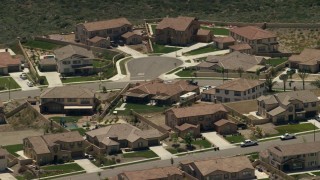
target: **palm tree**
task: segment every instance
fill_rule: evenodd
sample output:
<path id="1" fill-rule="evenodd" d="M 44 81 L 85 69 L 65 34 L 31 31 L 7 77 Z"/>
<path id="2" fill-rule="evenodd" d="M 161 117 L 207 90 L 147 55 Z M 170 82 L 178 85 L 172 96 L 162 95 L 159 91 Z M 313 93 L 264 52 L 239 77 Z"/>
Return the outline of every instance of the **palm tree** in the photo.
<path id="1" fill-rule="evenodd" d="M 303 83 L 303 91 L 305 88 L 305 79 L 310 75 L 305 71 L 301 72 L 299 72 L 298 75 L 302 81 Z"/>
<path id="2" fill-rule="evenodd" d="M 265 83 L 267 88 L 269 92 L 270 92 L 274 91 L 272 90 L 273 86 L 278 82 L 271 80 L 273 79 L 269 76 L 266 76 L 266 80 Z"/>
<path id="3" fill-rule="evenodd" d="M 317 79 L 311 82 L 311 85 L 316 87 L 319 88 L 320 88 L 320 78 Z"/>
<path id="4" fill-rule="evenodd" d="M 241 79 L 242 75 L 242 74 L 244 71 L 242 67 L 239 67 L 237 70 L 238 73 Z"/>
<path id="5" fill-rule="evenodd" d="M 288 75 L 287 74 L 283 74 L 281 75 L 280 75 L 279 79 L 283 81 L 284 89 L 285 92 L 286 90 L 286 83 L 288 79 Z"/>

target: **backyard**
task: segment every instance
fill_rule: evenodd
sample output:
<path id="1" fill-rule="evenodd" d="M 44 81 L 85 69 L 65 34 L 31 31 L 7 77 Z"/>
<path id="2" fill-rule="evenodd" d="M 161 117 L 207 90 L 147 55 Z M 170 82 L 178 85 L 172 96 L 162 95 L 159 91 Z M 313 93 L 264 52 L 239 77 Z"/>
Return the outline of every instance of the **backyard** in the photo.
<path id="1" fill-rule="evenodd" d="M 182 48 L 175 47 L 171 47 L 163 45 L 161 45 L 153 43 L 153 53 L 168 53 L 180 50 Z"/>
<path id="2" fill-rule="evenodd" d="M 211 45 L 207 45 L 209 46 L 205 46 L 191 51 L 185 53 L 184 55 L 188 56 L 193 55 L 202 54 L 216 51 L 218 50 L 215 46 Z"/>
<path id="3" fill-rule="evenodd" d="M 10 86 L 10 89 L 15 89 L 20 88 L 20 87 L 12 77 L 1 77 L 0 80 L 0 91 L 3 90 L 8 90 Z"/>
<path id="4" fill-rule="evenodd" d="M 223 35 L 228 36 L 229 34 L 229 29 L 224 28 L 220 27 L 220 28 L 215 27 L 211 27 L 201 26 L 201 29 L 206 29 L 212 31 L 214 35 Z"/>
<path id="5" fill-rule="evenodd" d="M 289 59 L 287 58 L 271 58 L 267 60 L 266 59 L 266 64 L 269 64 L 274 67 L 287 61 Z"/>
<path id="6" fill-rule="evenodd" d="M 3 146 L 4 150 L 5 149 L 11 154 L 17 157 L 19 157 L 19 156 L 16 152 L 23 150 L 23 145 L 21 144 L 15 144 L 17 145 L 13 145 Z"/>
<path id="7" fill-rule="evenodd" d="M 142 104 L 126 103 L 124 107 L 125 107 L 125 110 L 118 110 L 118 114 L 123 115 L 130 115 L 131 111 L 131 109 L 138 113 L 146 113 L 159 112 L 163 112 L 169 107 L 163 106 L 155 106 Z M 121 103 L 119 103 L 117 107 L 120 107 L 121 105 Z"/>
<path id="8" fill-rule="evenodd" d="M 75 123 L 83 117 L 81 116 L 56 116 L 54 117 L 50 117 L 49 120 L 52 120 L 58 123 L 60 123 L 60 120 L 64 120 L 66 124 L 67 123 Z"/>
<path id="9" fill-rule="evenodd" d="M 27 46 L 31 48 L 37 48 L 47 50 L 52 50 L 63 46 L 56 44 L 43 41 L 35 40 L 29 40 L 25 43 L 22 44 L 25 46 Z"/>

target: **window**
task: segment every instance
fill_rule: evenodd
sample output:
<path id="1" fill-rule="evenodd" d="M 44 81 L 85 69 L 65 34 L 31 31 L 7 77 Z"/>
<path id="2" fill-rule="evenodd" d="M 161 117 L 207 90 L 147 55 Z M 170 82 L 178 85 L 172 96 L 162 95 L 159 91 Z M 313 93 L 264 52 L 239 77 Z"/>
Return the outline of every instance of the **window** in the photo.
<path id="1" fill-rule="evenodd" d="M 229 179 L 229 175 L 228 174 L 224 174 L 224 179 Z"/>
<path id="2" fill-rule="evenodd" d="M 62 62 L 65 66 L 66 65 L 70 64 L 70 61 L 64 61 Z"/>
<path id="3" fill-rule="evenodd" d="M 81 100 L 81 104 L 90 104 L 90 99 L 86 98 L 82 98 Z"/>
<path id="4" fill-rule="evenodd" d="M 252 93 L 255 92 L 255 88 L 252 88 Z"/>
<path id="5" fill-rule="evenodd" d="M 73 98 L 69 98 L 68 97 L 67 102 L 77 102 L 77 99 Z"/>
<path id="6" fill-rule="evenodd" d="M 311 103 L 312 107 L 316 107 L 316 102 L 313 102 Z"/>
<path id="7" fill-rule="evenodd" d="M 82 62 L 79 60 L 75 60 L 71 63 L 76 64 L 80 64 Z"/>
<path id="8" fill-rule="evenodd" d="M 229 90 L 225 90 L 225 94 L 229 94 Z"/>
<path id="9" fill-rule="evenodd" d="M 292 112 L 293 111 L 293 107 L 291 106 L 288 108 L 289 112 Z"/>
<path id="10" fill-rule="evenodd" d="M 112 29 L 108 29 L 107 32 L 107 34 L 112 34 Z"/>
<path id="11" fill-rule="evenodd" d="M 224 102 L 230 102 L 230 98 L 226 98 L 225 97 Z"/>
<path id="12" fill-rule="evenodd" d="M 217 92 L 215 93 L 220 93 L 220 90 L 218 89 L 214 90 Z"/>
<path id="13" fill-rule="evenodd" d="M 125 29 L 123 26 L 121 29 L 122 32 L 126 30 Z"/>
<path id="14" fill-rule="evenodd" d="M 304 108 L 307 108 L 308 107 L 308 103 L 304 103 Z"/>
<path id="15" fill-rule="evenodd" d="M 309 156 L 316 156 L 316 153 L 310 153 Z"/>
<path id="16" fill-rule="evenodd" d="M 234 178 L 236 177 L 236 173 L 231 173 L 231 177 Z"/>
<path id="17" fill-rule="evenodd" d="M 258 40 L 257 43 L 260 44 L 262 43 L 262 40 Z"/>
<path id="18" fill-rule="evenodd" d="M 234 91 L 234 96 L 241 96 L 241 92 L 239 91 Z"/>
<path id="19" fill-rule="evenodd" d="M 251 172 L 247 171 L 245 171 L 241 174 L 243 174 L 243 176 L 251 176 Z"/>

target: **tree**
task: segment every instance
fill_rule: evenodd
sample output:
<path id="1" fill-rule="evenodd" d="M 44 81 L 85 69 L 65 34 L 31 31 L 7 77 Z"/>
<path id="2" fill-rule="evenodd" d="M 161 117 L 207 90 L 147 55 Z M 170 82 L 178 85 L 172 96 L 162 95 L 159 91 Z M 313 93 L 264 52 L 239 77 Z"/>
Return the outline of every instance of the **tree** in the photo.
<path id="1" fill-rule="evenodd" d="M 280 75 L 279 79 L 283 81 L 284 91 L 286 91 L 286 83 L 288 79 L 288 75 L 287 74 L 284 74 Z"/>
<path id="2" fill-rule="evenodd" d="M 220 71 L 222 75 L 223 83 L 224 81 L 224 76 L 225 70 L 222 66 L 220 69 Z"/>
<path id="3" fill-rule="evenodd" d="M 173 133 L 171 136 L 172 139 L 174 144 L 176 145 L 178 141 L 178 137 L 177 133 Z M 176 147 L 175 145 L 174 147 Z"/>
<path id="4" fill-rule="evenodd" d="M 267 75 L 266 78 L 265 84 L 269 92 L 270 92 L 274 91 L 272 90 L 274 85 L 278 82 L 274 81 L 273 81 L 271 77 Z"/>
<path id="5" fill-rule="evenodd" d="M 170 163 L 171 161 L 171 165 L 175 164 L 174 163 L 174 161 L 172 157 L 171 156 Z"/>
<path id="6" fill-rule="evenodd" d="M 189 132 L 189 133 L 186 134 L 184 138 L 185 144 L 186 142 L 187 147 L 191 147 L 191 146 L 193 139 L 193 134 Z"/>
<path id="7" fill-rule="evenodd" d="M 299 72 L 298 75 L 302 81 L 303 85 L 303 91 L 305 88 L 305 79 L 310 75 L 305 71 L 301 72 Z"/>
<path id="8" fill-rule="evenodd" d="M 237 70 L 238 73 L 240 77 L 241 78 L 244 71 L 242 67 L 239 67 Z"/>
<path id="9" fill-rule="evenodd" d="M 107 92 L 107 90 L 105 86 L 102 86 L 102 92 L 105 93 Z"/>
<path id="10" fill-rule="evenodd" d="M 319 88 L 320 88 L 320 78 L 317 79 L 311 82 L 311 85 L 316 87 Z"/>
<path id="11" fill-rule="evenodd" d="M 270 73 L 271 77 L 275 76 L 276 72 L 274 68 L 275 67 L 271 67 L 270 69 Z"/>
<path id="12" fill-rule="evenodd" d="M 255 70 L 257 71 L 255 73 L 257 76 L 259 80 L 260 71 L 261 73 L 260 68 L 259 68 Z"/>

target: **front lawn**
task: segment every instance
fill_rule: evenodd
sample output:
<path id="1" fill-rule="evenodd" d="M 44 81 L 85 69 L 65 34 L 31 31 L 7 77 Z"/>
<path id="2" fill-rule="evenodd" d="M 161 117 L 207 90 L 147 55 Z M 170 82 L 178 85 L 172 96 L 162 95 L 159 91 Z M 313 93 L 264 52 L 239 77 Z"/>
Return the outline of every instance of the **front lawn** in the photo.
<path id="1" fill-rule="evenodd" d="M 73 77 L 63 78 L 61 79 L 62 83 L 69 83 L 76 82 L 91 81 L 96 81 L 100 80 L 100 77 L 97 75 L 93 75 L 91 76 L 87 76 Z"/>
<path id="2" fill-rule="evenodd" d="M 208 141 L 205 139 L 203 140 L 197 140 L 192 142 L 193 145 L 197 145 L 204 148 L 208 148 L 212 147 L 212 144 Z"/>
<path id="3" fill-rule="evenodd" d="M 118 114 L 125 115 L 130 115 L 131 111 L 131 109 L 138 113 L 146 113 L 159 112 L 163 112 L 169 107 L 163 106 L 154 106 L 142 104 L 126 103 L 125 108 L 126 109 L 122 111 L 118 111 Z M 119 103 L 117 107 L 120 107 L 121 105 L 121 103 Z"/>
<path id="4" fill-rule="evenodd" d="M 187 69 L 183 69 L 183 70 L 176 73 L 177 76 L 182 77 L 194 77 L 194 73 L 197 72 L 195 70 Z"/>
<path id="5" fill-rule="evenodd" d="M 127 153 L 123 154 L 123 157 L 126 158 L 133 158 L 137 157 L 150 158 L 158 157 L 157 154 L 156 155 L 153 151 L 149 150 L 145 150 L 147 151 L 138 151 L 130 153 Z"/>
<path id="6" fill-rule="evenodd" d="M 201 29 L 206 29 L 212 31 L 214 35 L 223 35 L 228 36 L 229 34 L 229 29 L 224 28 L 220 28 L 212 27 L 201 26 Z"/>
<path id="7" fill-rule="evenodd" d="M 85 170 L 77 164 L 75 163 L 69 163 L 71 164 L 54 165 L 47 166 L 43 166 L 40 168 L 44 170 L 44 172 L 45 173 L 41 174 L 41 178 L 42 177 L 52 176 L 62 174 L 69 173 L 77 171 L 80 171 Z"/>
<path id="8" fill-rule="evenodd" d="M 182 48 L 174 47 L 168 47 L 164 45 L 161 45 L 153 43 L 153 52 L 156 53 L 169 53 L 180 50 Z"/>
<path id="9" fill-rule="evenodd" d="M 266 59 L 266 64 L 269 64 L 274 67 L 287 61 L 289 59 L 287 58 L 271 58 L 267 60 Z"/>
<path id="10" fill-rule="evenodd" d="M 62 118 L 65 122 L 66 123 L 74 123 L 79 122 L 77 121 L 83 117 L 81 116 L 56 116 L 54 117 L 50 117 L 49 120 L 52 120 L 58 123 L 60 123 L 60 121 Z"/>
<path id="11" fill-rule="evenodd" d="M 111 61 L 105 60 L 93 60 L 92 63 L 94 68 L 101 68 L 109 64 L 109 63 L 113 63 Z"/>
<path id="12" fill-rule="evenodd" d="M 121 71 L 121 72 L 123 75 L 127 75 L 126 66 L 125 66 L 127 62 L 131 60 L 133 58 L 129 57 L 123 60 L 119 63 Z"/>
<path id="13" fill-rule="evenodd" d="M 320 171 L 316 171 L 318 172 L 313 172 L 311 173 L 317 176 L 320 176 Z"/>
<path id="14" fill-rule="evenodd" d="M 180 67 L 176 68 L 165 74 L 172 74 L 179 70 L 183 68 L 184 67 Z"/>
<path id="15" fill-rule="evenodd" d="M 216 51 L 218 50 L 215 46 L 211 45 L 207 46 L 206 46 L 190 51 L 185 53 L 184 55 L 188 56 L 193 55 L 202 54 Z"/>
<path id="16" fill-rule="evenodd" d="M 0 80 L 0 91 L 3 90 L 8 90 L 10 86 L 10 89 L 15 89 L 20 88 L 20 87 L 12 77 L 1 77 Z"/>
<path id="17" fill-rule="evenodd" d="M 302 174 L 291 175 L 291 177 L 293 177 L 298 180 L 300 179 L 312 177 L 310 174 L 306 173 L 302 173 Z"/>
<path id="18" fill-rule="evenodd" d="M 311 123 L 304 123 L 300 124 L 287 125 L 279 126 L 274 128 L 279 132 L 278 135 L 281 135 L 287 133 L 296 133 L 300 132 L 309 131 L 316 129 L 319 129 Z"/>
<path id="19" fill-rule="evenodd" d="M 153 24 L 151 26 L 150 24 L 152 31 L 152 33 L 155 34 L 156 30 L 156 26 L 158 25 Z"/>
<path id="20" fill-rule="evenodd" d="M 16 153 L 17 152 L 23 150 L 23 144 L 17 144 L 15 145 L 11 145 L 3 146 L 4 150 L 5 149 L 11 154 L 17 157 L 21 156 Z"/>
<path id="21" fill-rule="evenodd" d="M 242 142 L 246 139 L 241 135 L 230 136 L 232 135 L 228 136 L 226 136 L 225 139 L 231 143 L 237 143 Z"/>
<path id="22" fill-rule="evenodd" d="M 57 48 L 62 47 L 61 45 L 47 42 L 45 41 L 33 40 L 29 40 L 25 43 L 22 44 L 25 46 L 27 46 L 31 48 L 37 48 L 47 50 L 52 50 Z"/>

